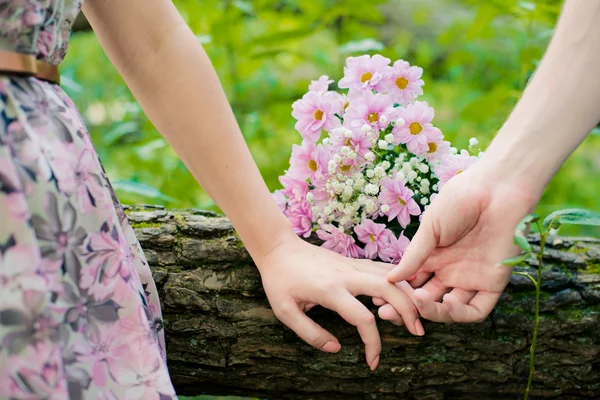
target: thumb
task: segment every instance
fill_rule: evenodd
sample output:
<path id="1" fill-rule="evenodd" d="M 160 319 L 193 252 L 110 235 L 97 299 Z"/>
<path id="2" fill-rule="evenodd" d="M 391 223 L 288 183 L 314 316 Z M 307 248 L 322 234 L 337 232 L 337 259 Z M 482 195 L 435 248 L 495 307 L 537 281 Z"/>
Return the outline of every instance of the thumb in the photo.
<path id="1" fill-rule="evenodd" d="M 417 273 L 437 245 L 437 240 L 433 226 L 433 221 L 425 215 L 415 235 L 404 253 L 400 262 L 397 266 L 387 274 L 387 279 L 391 282 L 398 282 L 406 280 Z"/>

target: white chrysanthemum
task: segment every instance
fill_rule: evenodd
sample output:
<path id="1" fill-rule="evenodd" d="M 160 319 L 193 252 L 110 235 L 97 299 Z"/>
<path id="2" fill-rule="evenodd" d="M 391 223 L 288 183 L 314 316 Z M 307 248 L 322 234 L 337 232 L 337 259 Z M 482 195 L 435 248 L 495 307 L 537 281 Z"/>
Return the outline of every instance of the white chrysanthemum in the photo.
<path id="1" fill-rule="evenodd" d="M 422 205 L 426 205 L 430 202 L 429 201 L 427 197 L 422 197 L 420 201 L 420 202 Z"/>
<path id="2" fill-rule="evenodd" d="M 379 186 L 378 186 L 371 183 L 369 184 L 367 184 L 364 189 L 365 193 L 371 195 L 376 195 L 379 191 Z"/>
<path id="3" fill-rule="evenodd" d="M 308 202 L 312 202 L 313 198 L 313 193 L 310 192 L 306 194 L 306 199 Z"/>
<path id="4" fill-rule="evenodd" d="M 390 165 L 389 161 L 385 160 L 380 164 L 383 169 L 386 170 L 390 168 L 391 164 Z"/>
<path id="5" fill-rule="evenodd" d="M 365 159 L 370 162 L 372 162 L 376 159 L 375 154 L 369 151 L 365 155 Z"/>
<path id="6" fill-rule="evenodd" d="M 391 143 L 392 143 L 394 139 L 394 135 L 390 133 L 390 134 L 385 135 L 384 139 L 388 142 Z"/>
<path id="7" fill-rule="evenodd" d="M 378 147 L 383 150 L 387 150 L 387 149 L 389 145 L 387 141 L 383 140 L 379 140 L 378 143 Z"/>
<path id="8" fill-rule="evenodd" d="M 369 178 L 373 178 L 375 174 L 374 170 L 372 169 L 368 169 L 366 172 L 366 176 Z"/>
<path id="9" fill-rule="evenodd" d="M 353 190 L 352 187 L 348 186 L 345 186 L 342 193 L 342 200 L 344 201 L 349 201 L 353 194 Z"/>
<path id="10" fill-rule="evenodd" d="M 381 204 L 380 210 L 381 212 L 385 214 L 385 213 L 389 212 L 390 208 L 391 207 L 387 204 L 383 204 L 382 206 Z"/>
<path id="11" fill-rule="evenodd" d="M 368 213 L 372 213 L 376 211 L 376 208 L 375 201 L 371 199 L 368 199 L 366 202 L 365 208 Z"/>
<path id="12" fill-rule="evenodd" d="M 477 139 L 474 137 L 473 137 L 469 139 L 469 146 L 471 147 L 475 146 L 479 143 Z"/>
<path id="13" fill-rule="evenodd" d="M 450 147 L 449 152 L 451 154 L 456 154 L 458 153 L 458 149 L 454 147 Z"/>
<path id="14" fill-rule="evenodd" d="M 403 126 L 405 124 L 405 120 L 402 118 L 398 118 L 400 119 L 396 120 L 395 124 L 398 126 Z"/>
<path id="15" fill-rule="evenodd" d="M 382 114 L 379 119 L 379 122 L 383 125 L 387 125 L 388 121 L 388 118 L 384 115 Z"/>
<path id="16" fill-rule="evenodd" d="M 370 125 L 366 124 L 364 124 L 361 129 L 362 134 L 363 133 L 366 133 L 371 132 L 372 128 Z"/>
<path id="17" fill-rule="evenodd" d="M 423 173 L 428 173 L 430 169 L 428 165 L 424 163 L 421 163 L 418 167 L 419 171 Z"/>
<path id="18" fill-rule="evenodd" d="M 414 170 L 410 170 L 407 175 L 408 181 L 410 182 L 414 181 L 417 177 L 418 176 L 416 172 Z"/>

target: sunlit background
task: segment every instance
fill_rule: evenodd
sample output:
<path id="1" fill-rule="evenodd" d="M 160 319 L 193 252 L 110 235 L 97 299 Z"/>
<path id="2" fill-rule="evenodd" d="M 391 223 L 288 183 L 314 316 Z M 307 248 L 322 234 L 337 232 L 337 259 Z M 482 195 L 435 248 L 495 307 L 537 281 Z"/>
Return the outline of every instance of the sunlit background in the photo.
<path id="1" fill-rule="evenodd" d="M 424 68 L 425 98 L 436 110 L 434 122 L 457 147 L 467 147 L 469 138 L 477 137 L 484 146 L 488 144 L 514 105 L 549 41 L 561 4 L 559 0 L 537 1 L 499 0 L 490 1 L 430 0 L 253 0 L 175 0 L 176 5 L 208 53 L 220 78 L 244 135 L 269 187 L 274 190 L 279 186 L 277 178 L 287 167 L 292 143 L 300 143 L 300 136 L 294 131 L 290 105 L 305 93 L 310 80 L 326 74 L 337 81 L 341 76 L 346 56 L 380 53 L 394 60 L 401 58 Z M 148 120 L 111 64 L 91 31 L 75 33 L 62 71 L 64 86 L 81 110 L 101 158 L 122 202 L 160 204 L 170 207 L 215 208 L 212 202 Z M 550 184 L 537 211 L 542 214 L 570 206 L 600 211 L 600 128 L 591 134 Z M 573 229 L 570 234 L 593 234 L 599 231 Z"/>

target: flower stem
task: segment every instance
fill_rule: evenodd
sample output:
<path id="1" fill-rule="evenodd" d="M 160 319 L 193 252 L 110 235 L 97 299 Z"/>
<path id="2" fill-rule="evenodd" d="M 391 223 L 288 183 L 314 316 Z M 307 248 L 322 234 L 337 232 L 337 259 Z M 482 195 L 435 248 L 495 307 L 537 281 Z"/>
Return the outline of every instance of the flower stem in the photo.
<path id="1" fill-rule="evenodd" d="M 535 355 L 540 317 L 540 305 L 541 283 L 541 277 L 543 262 L 543 253 L 548 233 L 542 230 L 539 223 L 536 221 L 540 235 L 540 248 L 538 256 L 538 263 L 537 280 L 535 281 L 536 293 L 534 326 L 532 340 L 530 348 L 530 360 L 528 381 L 524 397 L 524 400 L 528 400 L 533 377 L 535 362 Z"/>

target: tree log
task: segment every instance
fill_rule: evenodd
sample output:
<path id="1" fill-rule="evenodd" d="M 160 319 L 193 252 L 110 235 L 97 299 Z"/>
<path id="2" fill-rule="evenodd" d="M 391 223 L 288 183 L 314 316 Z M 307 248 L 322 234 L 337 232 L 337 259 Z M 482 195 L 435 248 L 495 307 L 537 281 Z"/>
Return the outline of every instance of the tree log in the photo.
<path id="1" fill-rule="evenodd" d="M 322 309 L 313 310 L 308 314 L 339 338 L 343 347 L 338 354 L 325 354 L 308 346 L 274 317 L 262 289 L 259 274 L 227 219 L 212 213 L 193 210 L 172 211 L 154 207 L 128 208 L 127 213 L 151 265 L 163 304 L 169 369 L 178 393 L 183 395 L 212 394 L 237 394 L 275 399 L 516 399 L 523 394 L 528 374 L 529 348 L 533 325 L 534 287 L 526 277 L 514 275 L 491 317 L 482 323 L 445 325 L 425 322 L 425 337 L 415 337 L 385 321 L 379 323 L 383 349 L 379 368 L 371 373 L 364 359 L 364 349 L 356 330 L 333 313 Z M 600 399 L 600 240 L 558 237 L 550 237 L 545 259 L 540 329 L 532 398 Z M 537 267 L 534 259 L 521 269 L 534 274 Z M 534 248 L 540 241 L 532 236 L 530 240 Z"/>

